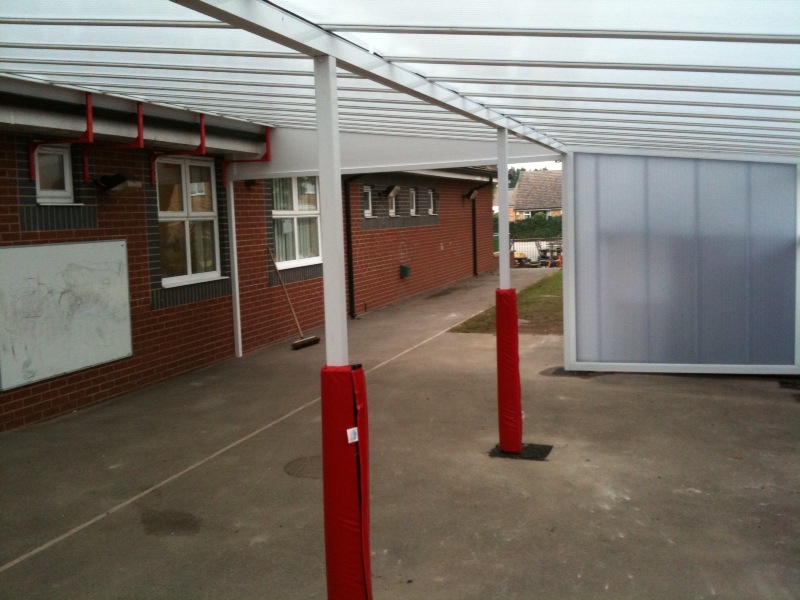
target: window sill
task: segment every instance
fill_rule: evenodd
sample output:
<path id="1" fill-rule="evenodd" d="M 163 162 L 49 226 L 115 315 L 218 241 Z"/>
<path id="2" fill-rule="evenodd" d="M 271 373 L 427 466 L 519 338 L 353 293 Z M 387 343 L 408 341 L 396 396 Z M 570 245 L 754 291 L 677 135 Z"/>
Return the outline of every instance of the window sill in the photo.
<path id="1" fill-rule="evenodd" d="M 322 260 L 321 257 L 306 259 L 284 262 L 277 262 L 276 265 L 278 270 L 281 271 L 313 265 L 322 264 Z"/>
<path id="2" fill-rule="evenodd" d="M 205 277 L 198 276 L 190 279 L 174 280 L 169 279 L 165 280 L 162 279 L 161 284 L 162 288 L 172 288 L 196 284 L 229 279 L 229 277 L 215 274 L 211 276 Z"/>
<path id="3" fill-rule="evenodd" d="M 37 205 L 44 206 L 86 206 L 82 203 L 77 203 L 70 201 L 61 202 L 57 201 L 37 200 Z"/>

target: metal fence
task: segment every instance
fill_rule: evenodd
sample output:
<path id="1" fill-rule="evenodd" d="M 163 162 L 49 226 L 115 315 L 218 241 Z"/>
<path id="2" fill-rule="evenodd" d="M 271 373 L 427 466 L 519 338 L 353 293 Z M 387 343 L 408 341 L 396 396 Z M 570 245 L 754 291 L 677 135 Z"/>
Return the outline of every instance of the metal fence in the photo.
<path id="1" fill-rule="evenodd" d="M 525 259 L 531 263 L 539 264 L 544 261 L 556 259 L 562 252 L 562 238 L 537 238 L 535 239 L 515 239 L 510 242 L 516 258 L 519 254 L 523 254 Z"/>

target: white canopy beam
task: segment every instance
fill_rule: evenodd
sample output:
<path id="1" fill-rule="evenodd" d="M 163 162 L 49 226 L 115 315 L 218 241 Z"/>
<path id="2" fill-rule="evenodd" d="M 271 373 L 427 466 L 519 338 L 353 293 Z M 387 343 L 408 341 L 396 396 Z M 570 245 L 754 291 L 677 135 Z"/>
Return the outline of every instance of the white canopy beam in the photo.
<path id="1" fill-rule="evenodd" d="M 550 29 L 483 27 L 467 27 L 457 26 L 447 27 L 425 26 L 360 25 L 344 24 L 320 24 L 327 31 L 343 32 L 444 35 L 503 36 L 542 37 L 597 39 L 627 39 L 650 40 L 683 41 L 724 42 L 774 44 L 800 44 L 800 36 L 792 35 L 719 33 L 706 33 L 655 31 L 593 30 L 571 29 Z"/>
<path id="2" fill-rule="evenodd" d="M 336 60 L 329 56 L 319 56 L 314 59 L 317 102 L 317 128 L 319 175 L 319 198 L 321 214 L 321 246 L 324 263 L 323 288 L 325 323 L 326 361 L 327 366 L 344 366 L 349 364 L 348 351 L 346 293 L 345 284 L 346 280 L 342 218 L 341 160 L 336 82 Z"/>
<path id="3" fill-rule="evenodd" d="M 497 133 L 497 161 L 498 179 L 497 188 L 498 212 L 499 252 L 498 256 L 499 266 L 499 288 L 505 290 L 511 288 L 510 277 L 510 265 L 508 253 L 510 248 L 510 234 L 508 188 L 508 134 L 507 130 L 499 129 Z"/>
<path id="4" fill-rule="evenodd" d="M 340 67 L 363 77 L 495 128 L 504 128 L 517 136 L 539 144 L 561 153 L 566 152 L 566 147 L 558 141 L 540 133 L 536 130 L 412 72 L 398 66 L 279 8 L 263 2 L 254 3 L 243 0 L 171 0 L 174 2 L 310 56 L 329 55 L 335 58 Z"/>

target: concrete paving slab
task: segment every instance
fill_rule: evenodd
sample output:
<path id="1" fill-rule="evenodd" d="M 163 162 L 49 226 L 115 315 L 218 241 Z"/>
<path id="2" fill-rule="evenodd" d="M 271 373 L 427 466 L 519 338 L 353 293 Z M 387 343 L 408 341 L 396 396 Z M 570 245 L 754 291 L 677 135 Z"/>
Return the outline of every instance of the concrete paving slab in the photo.
<path id="1" fill-rule="evenodd" d="M 351 360 L 365 365 L 370 407 L 373 578 L 375 598 L 764 598 L 800 598 L 800 482 L 797 390 L 782 389 L 774 379 L 615 374 L 575 378 L 548 374 L 563 363 L 561 336 L 520 336 L 525 442 L 554 446 L 545 462 L 489 458 L 497 439 L 494 336 L 446 333 L 447 329 L 493 303 L 497 278 L 488 274 L 370 313 L 349 324 Z M 231 360 L 60 419 L 0 435 L 0 598 L 325 598 L 320 470 L 319 369 L 324 361 L 323 344 L 294 353 L 283 342 L 240 360 Z M 542 270 L 513 270 L 514 286 L 520 288 L 544 274 Z"/>

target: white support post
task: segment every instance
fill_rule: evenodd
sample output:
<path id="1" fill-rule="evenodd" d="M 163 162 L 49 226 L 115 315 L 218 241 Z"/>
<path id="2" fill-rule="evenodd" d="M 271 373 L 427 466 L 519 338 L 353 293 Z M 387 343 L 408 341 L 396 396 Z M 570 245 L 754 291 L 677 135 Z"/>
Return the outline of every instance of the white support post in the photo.
<path id="1" fill-rule="evenodd" d="M 497 142 L 498 198 L 499 213 L 498 217 L 499 235 L 499 289 L 511 289 L 509 253 L 510 246 L 509 219 L 508 188 L 508 131 L 504 129 L 498 129 Z"/>
<path id="2" fill-rule="evenodd" d="M 566 370 L 575 370 L 577 361 L 576 304 L 576 281 L 575 258 L 576 254 L 575 237 L 575 223 L 574 216 L 575 212 L 574 175 L 575 153 L 568 152 L 562 164 L 562 225 L 563 249 L 562 253 L 563 263 L 562 269 L 563 279 L 563 317 L 564 365 Z"/>
<path id="3" fill-rule="evenodd" d="M 330 56 L 318 56 L 314 58 L 319 164 L 319 196 L 321 215 L 321 245 L 323 260 L 323 279 L 326 357 L 326 366 L 344 366 L 349 364 L 346 310 L 346 281 L 342 213 L 341 163 L 336 74 L 336 60 Z"/>
<path id="4" fill-rule="evenodd" d="M 234 331 L 234 345 L 235 357 L 239 358 L 243 357 L 242 325 L 241 314 L 240 293 L 238 263 L 238 251 L 235 209 L 234 186 L 233 182 L 229 181 L 227 185 L 228 215 L 228 230 L 231 271 L 232 297 L 232 311 Z"/>

